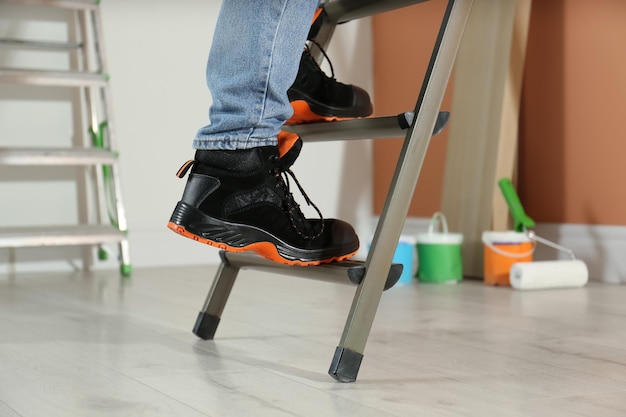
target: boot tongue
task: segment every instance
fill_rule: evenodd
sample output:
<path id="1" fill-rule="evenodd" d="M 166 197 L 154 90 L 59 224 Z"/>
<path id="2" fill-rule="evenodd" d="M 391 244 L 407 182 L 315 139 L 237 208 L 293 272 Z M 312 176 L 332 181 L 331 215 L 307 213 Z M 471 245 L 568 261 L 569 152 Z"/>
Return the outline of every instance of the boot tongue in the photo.
<path id="1" fill-rule="evenodd" d="M 282 168 L 284 170 L 288 170 L 293 164 L 300 154 L 303 144 L 303 142 L 297 134 L 285 131 L 281 131 L 277 136 L 278 145 L 277 145 Z"/>
<path id="2" fill-rule="evenodd" d="M 315 38 L 318 34 L 323 24 L 327 17 L 327 15 L 324 9 L 320 7 L 316 10 L 309 32 L 307 36 L 307 40 L 311 40 Z"/>

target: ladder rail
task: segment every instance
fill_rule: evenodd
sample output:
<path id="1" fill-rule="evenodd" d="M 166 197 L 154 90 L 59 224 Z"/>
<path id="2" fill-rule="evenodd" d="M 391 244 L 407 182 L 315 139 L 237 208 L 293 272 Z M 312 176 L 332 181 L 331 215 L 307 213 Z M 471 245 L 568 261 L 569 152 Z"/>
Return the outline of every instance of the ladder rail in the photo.
<path id="1" fill-rule="evenodd" d="M 91 23 L 93 38 L 93 47 L 85 51 L 85 63 L 86 69 L 91 63 L 89 58 L 95 59 L 96 71 L 103 74 L 108 74 L 108 63 L 106 56 L 102 19 L 99 8 L 82 11 L 82 27 L 86 28 Z M 118 146 L 111 99 L 110 94 L 110 84 L 108 83 L 98 90 L 102 108 L 102 122 L 107 123 L 102 132 L 103 126 L 97 121 L 96 105 L 92 101 L 92 129 L 99 132 L 103 135 L 104 145 L 107 149 L 115 153 L 118 151 Z M 127 232 L 128 227 L 125 207 L 121 190 L 121 181 L 119 171 L 119 163 L 110 164 L 109 172 L 111 184 L 111 194 L 108 198 L 112 200 L 112 209 L 116 224 L 120 231 Z M 124 241 L 120 246 L 121 256 L 125 265 L 130 263 L 128 242 Z M 103 190 L 107 191 L 107 178 L 102 178 Z M 104 195 L 105 202 L 108 196 Z M 89 97 L 93 99 L 93 93 Z"/>
<path id="2" fill-rule="evenodd" d="M 85 42 L 88 36 L 87 29 L 88 24 L 86 14 L 84 11 L 80 11 L 78 19 L 80 38 L 83 39 L 83 45 L 81 49 L 82 67 L 85 71 L 90 71 L 90 63 L 91 49 L 89 42 Z M 84 90 L 85 100 L 89 117 L 89 122 L 92 132 L 98 132 L 99 126 L 99 122 L 97 112 L 97 106 L 95 102 L 94 95 L 91 87 L 87 86 Z M 101 73 L 101 71 L 96 71 Z"/>
<path id="3" fill-rule="evenodd" d="M 330 367 L 329 374 L 339 381 L 349 382 L 355 380 L 363 353 L 382 294 L 384 282 L 382 278 L 392 261 L 396 245 L 399 240 L 430 140 L 431 136 L 460 44 L 473 0 L 449 0 L 416 105 L 414 122 L 407 134 L 375 233 L 366 262 L 366 275 L 357 290 L 337 350 Z"/>
<path id="4" fill-rule="evenodd" d="M 108 208 L 106 194 L 106 183 L 104 177 L 105 165 L 93 166 L 89 173 L 96 186 L 92 191 L 95 207 L 94 214 L 98 223 L 103 224 L 107 219 Z M 87 133 L 91 142 L 92 146 L 99 146 L 98 138 L 101 134 L 97 108 L 97 104 L 95 96 L 100 88 L 89 86 L 85 86 L 82 90 L 88 118 L 89 132 Z M 88 42 L 88 21 L 87 14 L 95 13 L 94 11 L 78 10 L 77 15 L 79 38 L 83 41 L 80 49 L 82 70 L 91 71 L 90 59 L 92 54 L 92 50 L 90 42 Z M 111 161 L 107 166 L 113 165 L 116 161 Z M 99 252 L 104 249 L 99 245 Z M 96 71 L 102 73 L 98 67 Z"/>

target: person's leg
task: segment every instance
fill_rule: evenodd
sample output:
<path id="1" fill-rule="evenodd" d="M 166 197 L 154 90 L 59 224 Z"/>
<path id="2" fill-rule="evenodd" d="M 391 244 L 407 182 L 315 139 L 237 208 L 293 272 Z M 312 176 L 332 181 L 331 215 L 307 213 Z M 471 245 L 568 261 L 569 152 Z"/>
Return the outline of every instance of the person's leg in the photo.
<path id="1" fill-rule="evenodd" d="M 297 156 L 301 142 L 297 140 L 286 156 L 279 152 L 277 145 L 280 128 L 291 113 L 287 91 L 296 76 L 299 60 L 316 4 L 316 0 L 224 0 L 210 55 L 207 76 L 214 102 L 210 110 L 211 124 L 200 130 L 193 144 L 196 149 L 195 160 L 186 163 L 177 175 L 182 178 L 192 168 L 185 190 L 170 219 L 167 227 L 184 236 L 229 251 L 252 251 L 277 262 L 296 265 L 312 265 L 345 259 L 358 251 L 358 237 L 350 225 L 339 220 L 329 219 L 320 219 L 306 219 L 292 196 L 287 175 L 291 175 L 290 166 Z"/>
<path id="2" fill-rule="evenodd" d="M 317 0 L 224 0 L 217 24 L 207 66 L 207 81 L 214 101 L 209 111 L 211 124 L 200 129 L 193 143 L 194 148 L 203 150 L 220 149 L 249 149 L 255 147 L 276 144 L 276 137 L 285 121 L 291 116 L 292 110 L 286 93 L 296 77 L 300 58 L 317 4 Z"/>

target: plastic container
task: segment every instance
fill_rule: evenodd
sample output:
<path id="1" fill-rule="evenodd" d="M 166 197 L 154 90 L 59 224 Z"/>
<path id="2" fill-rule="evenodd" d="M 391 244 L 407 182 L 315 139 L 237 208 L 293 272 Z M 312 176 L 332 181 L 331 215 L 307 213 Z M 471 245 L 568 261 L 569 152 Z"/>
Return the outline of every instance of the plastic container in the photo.
<path id="1" fill-rule="evenodd" d="M 418 278 L 420 282 L 446 284 L 459 282 L 463 277 L 461 248 L 463 240 L 463 235 L 459 233 L 449 233 L 446 219 L 442 212 L 437 212 L 432 217 L 430 223 L 428 233 L 422 233 L 417 236 L 418 267 Z M 440 231 L 437 225 L 442 226 Z"/>
<path id="2" fill-rule="evenodd" d="M 409 236 L 402 235 L 399 240 L 393 259 L 393 263 L 401 263 L 403 266 L 403 271 L 396 285 L 406 285 L 412 283 L 417 270 L 417 256 L 415 243 L 415 239 Z"/>
<path id="3" fill-rule="evenodd" d="M 535 248 L 535 244 L 524 232 L 507 231 L 503 232 L 485 231 L 482 235 L 482 241 L 484 245 L 484 283 L 488 285 L 493 285 L 510 286 L 510 271 L 513 264 L 519 262 L 531 262 L 533 258 L 533 253 Z"/>
<path id="4" fill-rule="evenodd" d="M 399 279 L 395 285 L 397 286 L 402 285 L 407 285 L 412 283 L 417 271 L 417 257 L 415 239 L 413 236 L 405 235 L 401 235 L 398 242 L 393 258 L 392 263 L 403 265 L 403 269 Z M 368 251 L 371 247 L 371 242 L 368 246 Z"/>

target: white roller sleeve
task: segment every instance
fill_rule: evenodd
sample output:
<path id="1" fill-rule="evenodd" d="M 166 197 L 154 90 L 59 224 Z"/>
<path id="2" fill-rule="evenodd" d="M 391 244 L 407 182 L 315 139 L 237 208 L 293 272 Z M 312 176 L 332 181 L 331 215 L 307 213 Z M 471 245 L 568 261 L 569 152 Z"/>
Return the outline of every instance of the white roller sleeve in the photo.
<path id="1" fill-rule="evenodd" d="M 510 283 L 513 288 L 520 290 L 544 289 L 553 288 L 565 288 L 582 287 L 588 282 L 588 270 L 586 264 L 580 260 L 564 260 L 562 261 L 546 261 L 522 262 L 513 264 L 510 271 Z"/>

